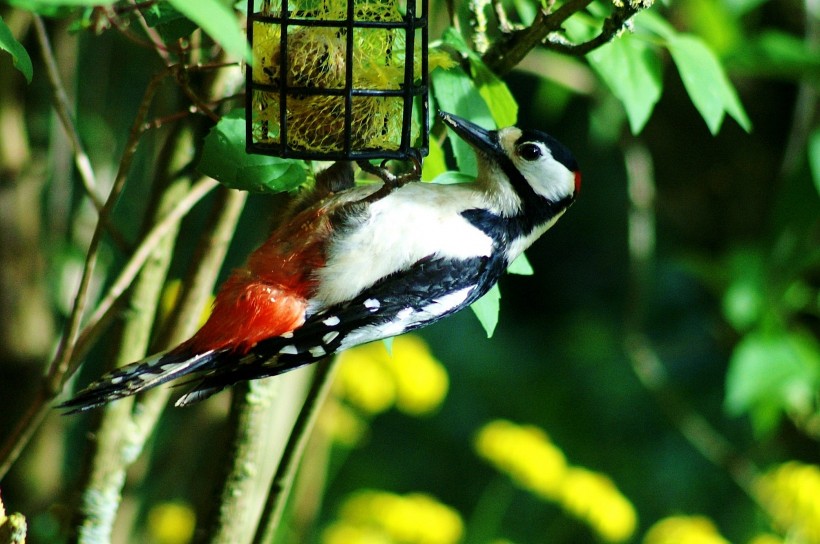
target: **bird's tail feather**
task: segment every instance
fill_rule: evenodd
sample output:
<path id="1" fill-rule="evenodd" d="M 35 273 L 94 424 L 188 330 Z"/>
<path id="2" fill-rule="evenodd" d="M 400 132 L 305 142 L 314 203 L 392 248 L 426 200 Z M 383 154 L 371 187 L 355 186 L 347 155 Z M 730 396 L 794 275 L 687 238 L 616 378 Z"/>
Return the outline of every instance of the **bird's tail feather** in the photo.
<path id="1" fill-rule="evenodd" d="M 265 352 L 260 353 L 258 346 L 236 364 L 224 366 L 217 366 L 199 376 L 180 384 L 181 386 L 194 383 L 194 387 L 176 401 L 175 406 L 180 407 L 200 402 L 236 383 L 249 380 L 277 376 L 313 362 L 321 358 L 306 352 L 293 355 L 276 355 L 272 356 Z M 270 340 L 281 344 L 288 340 L 278 337 Z"/>
<path id="2" fill-rule="evenodd" d="M 207 369 L 224 352 L 220 350 L 213 350 L 193 355 L 174 350 L 156 354 L 136 362 L 116 369 L 106 374 L 78 393 L 71 399 L 59 405 L 59 408 L 69 409 L 66 414 L 84 411 L 104 404 L 108 402 L 126 397 L 157 386 L 181 376 Z"/>

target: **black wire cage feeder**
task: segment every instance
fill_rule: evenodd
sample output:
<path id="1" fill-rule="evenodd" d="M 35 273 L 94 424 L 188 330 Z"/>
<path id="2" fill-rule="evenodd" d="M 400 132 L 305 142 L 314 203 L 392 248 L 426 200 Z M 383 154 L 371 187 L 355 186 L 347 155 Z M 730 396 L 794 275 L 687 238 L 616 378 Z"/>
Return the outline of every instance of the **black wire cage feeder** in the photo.
<path id="1" fill-rule="evenodd" d="M 248 0 L 248 39 L 253 51 L 253 66 L 247 70 L 246 116 L 248 152 L 291 158 L 326 160 L 400 159 L 418 162 L 428 153 L 429 133 L 427 0 Z"/>

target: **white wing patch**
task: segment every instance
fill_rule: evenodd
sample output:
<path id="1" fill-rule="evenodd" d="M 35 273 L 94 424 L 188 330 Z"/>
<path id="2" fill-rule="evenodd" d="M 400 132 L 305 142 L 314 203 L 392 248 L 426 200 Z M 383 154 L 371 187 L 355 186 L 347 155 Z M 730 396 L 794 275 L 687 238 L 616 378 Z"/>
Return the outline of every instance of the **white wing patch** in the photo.
<path id="1" fill-rule="evenodd" d="M 371 205 L 362 224 L 331 241 L 325 266 L 317 272 L 318 291 L 311 299 L 311 308 L 316 311 L 352 299 L 379 280 L 395 272 L 406 269 L 419 260 L 427 257 L 461 259 L 491 255 L 494 241 L 459 214 L 466 209 L 481 207 L 481 193 L 475 187 L 454 185 L 427 185 L 419 183 L 410 183 Z M 367 300 L 366 307 L 372 309 L 378 301 Z"/>
<path id="2" fill-rule="evenodd" d="M 339 351 L 361 344 L 398 335 L 415 325 L 433 320 L 461 306 L 467 299 L 476 286 L 470 286 L 446 295 L 419 309 L 408 307 L 399 311 L 393 319 L 386 323 L 370 325 L 360 328 L 351 332 L 344 337 L 340 344 Z"/>

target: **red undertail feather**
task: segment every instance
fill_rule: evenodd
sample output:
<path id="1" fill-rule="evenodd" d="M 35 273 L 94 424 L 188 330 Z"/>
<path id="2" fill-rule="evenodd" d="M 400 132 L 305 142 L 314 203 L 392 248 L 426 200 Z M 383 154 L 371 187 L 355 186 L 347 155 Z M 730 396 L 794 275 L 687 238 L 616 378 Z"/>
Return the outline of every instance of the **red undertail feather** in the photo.
<path id="1" fill-rule="evenodd" d="M 293 331 L 304 323 L 308 300 L 314 287 L 313 272 L 324 265 L 324 251 L 325 243 L 332 229 L 325 208 L 306 210 L 275 231 L 264 244 L 249 257 L 246 267 L 234 271 L 218 292 L 210 318 L 194 336 L 175 350 L 193 353 L 230 348 L 238 354 L 245 354 L 259 341 Z"/>
<path id="2" fill-rule="evenodd" d="M 195 353 L 231 347 L 238 353 L 244 354 L 261 340 L 289 332 L 303 324 L 307 302 L 303 296 L 281 285 L 266 282 L 257 278 L 249 277 L 247 272 L 237 271 L 224 284 L 215 302 L 211 316 L 202 328 L 189 340 L 179 348 Z"/>

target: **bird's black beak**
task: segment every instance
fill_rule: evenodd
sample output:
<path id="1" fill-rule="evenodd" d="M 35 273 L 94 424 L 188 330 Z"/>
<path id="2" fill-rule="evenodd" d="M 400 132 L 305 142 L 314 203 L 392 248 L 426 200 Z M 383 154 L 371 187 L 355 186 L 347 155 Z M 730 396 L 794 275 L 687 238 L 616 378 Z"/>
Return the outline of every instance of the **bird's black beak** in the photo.
<path id="1" fill-rule="evenodd" d="M 467 120 L 452 114 L 440 110 L 439 115 L 443 122 L 449 127 L 454 130 L 456 134 L 478 150 L 491 155 L 503 154 L 498 142 L 495 131 L 489 131 Z"/>

